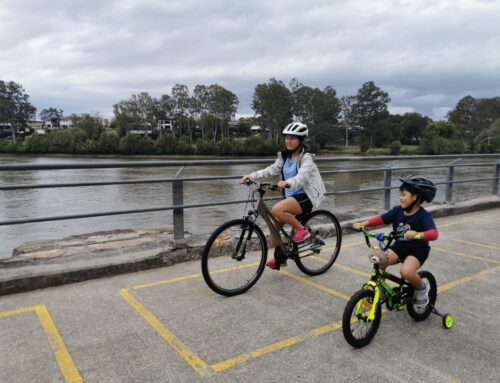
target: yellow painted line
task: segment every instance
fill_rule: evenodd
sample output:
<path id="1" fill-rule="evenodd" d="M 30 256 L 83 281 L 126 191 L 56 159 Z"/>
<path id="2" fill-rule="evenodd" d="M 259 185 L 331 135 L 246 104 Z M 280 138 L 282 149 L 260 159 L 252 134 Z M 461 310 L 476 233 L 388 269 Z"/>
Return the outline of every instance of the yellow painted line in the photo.
<path id="1" fill-rule="evenodd" d="M 494 260 L 492 259 L 479 256 L 472 255 L 460 252 L 454 251 L 449 251 L 445 249 L 433 246 L 432 250 L 443 253 L 449 254 L 451 255 L 463 257 L 476 260 L 481 261 L 487 262 L 495 264 L 500 264 L 500 261 Z"/>
<path id="2" fill-rule="evenodd" d="M 141 284 L 139 285 L 135 285 L 130 288 L 132 290 L 136 290 L 153 287 L 165 284 L 168 284 L 182 281 L 201 277 L 201 274 L 197 273 L 199 274 L 195 274 L 187 276 L 182 277 L 174 278 L 167 280 L 150 283 Z"/>
<path id="3" fill-rule="evenodd" d="M 126 300 L 149 325 L 168 343 L 174 348 L 195 371 L 201 376 L 207 376 L 211 373 L 209 366 L 199 357 L 192 351 L 176 336 L 164 325 L 148 310 L 136 299 L 131 295 L 128 289 L 121 289 L 120 294 L 124 300 Z"/>
<path id="4" fill-rule="evenodd" d="M 12 310 L 13 311 L 4 312 L 0 313 L 0 318 L 5 317 L 7 317 L 24 313 L 28 312 L 32 312 L 35 311 L 36 306 L 32 306 L 34 307 L 29 307 L 20 309 Z"/>
<path id="5" fill-rule="evenodd" d="M 37 305 L 31 307 L 23 308 L 6 312 L 0 313 L 0 318 L 4 317 L 8 317 L 29 312 L 34 312 L 36 313 L 40 323 L 46 334 L 50 345 L 53 351 L 61 372 L 66 382 L 71 383 L 75 383 L 84 382 L 68 351 L 58 330 L 46 306 L 44 305 Z"/>
<path id="6" fill-rule="evenodd" d="M 472 221 L 468 220 L 464 220 L 462 221 L 454 222 L 443 224 L 439 224 L 439 228 L 446 227 L 448 227 L 458 225 L 469 223 Z"/>
<path id="7" fill-rule="evenodd" d="M 342 293 L 322 285 L 305 278 L 299 276 L 285 271 L 280 270 L 280 273 L 300 282 L 320 290 L 334 296 L 341 298 L 345 300 L 349 300 L 351 298 L 345 294 Z"/>
<path id="8" fill-rule="evenodd" d="M 333 266 L 340 269 L 366 277 L 370 278 L 371 276 L 371 274 L 357 269 L 351 268 L 351 267 L 336 263 Z M 324 263 L 327 263 L 327 261 L 323 259 L 316 256 L 312 256 L 309 258 L 311 258 Z"/>
<path id="9" fill-rule="evenodd" d="M 475 274 L 468 276 L 465 277 L 455 281 L 450 282 L 438 287 L 438 292 L 443 292 L 460 285 L 480 278 L 493 273 L 499 269 L 500 269 L 499 267 L 494 267 L 492 268 L 483 270 Z"/>
<path id="10" fill-rule="evenodd" d="M 357 274 L 361 276 L 369 278 L 371 277 L 371 273 L 368 273 L 351 267 L 340 264 L 335 263 L 334 266 L 335 267 L 352 273 Z"/>
<path id="11" fill-rule="evenodd" d="M 493 245 L 489 244 L 473 242 L 469 241 L 455 239 L 451 239 L 455 242 L 462 243 L 468 245 L 485 248 L 489 249 L 500 250 L 500 247 L 498 246 Z"/>
<path id="12" fill-rule="evenodd" d="M 250 353 L 243 354 L 233 358 L 211 365 L 211 368 L 217 373 L 225 370 L 247 361 L 253 360 L 275 351 L 281 350 L 302 342 L 312 337 L 323 335 L 327 333 L 332 332 L 342 327 L 342 321 L 340 320 L 335 322 L 316 328 L 304 334 L 273 343 L 258 349 Z"/>
<path id="13" fill-rule="evenodd" d="M 167 280 L 150 283 L 135 285 L 130 288 L 132 290 L 136 290 L 153 287 L 165 284 L 169 284 L 186 280 L 200 278 L 202 275 L 199 273 L 186 276 L 174 278 Z M 258 266 L 260 264 L 257 262 L 252 263 L 240 266 L 230 267 L 217 270 L 213 272 L 214 274 L 237 270 Z"/>
<path id="14" fill-rule="evenodd" d="M 49 342 L 53 350 L 57 362 L 66 382 L 83 382 L 83 380 L 71 357 L 55 324 L 52 319 L 50 314 L 45 305 L 35 306 L 36 313 L 45 332 L 49 338 Z"/>

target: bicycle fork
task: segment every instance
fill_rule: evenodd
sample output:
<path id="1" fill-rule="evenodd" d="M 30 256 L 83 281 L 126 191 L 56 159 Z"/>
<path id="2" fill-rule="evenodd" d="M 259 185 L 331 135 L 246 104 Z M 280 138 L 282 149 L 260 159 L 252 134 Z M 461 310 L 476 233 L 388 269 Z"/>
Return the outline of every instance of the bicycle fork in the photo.
<path id="1" fill-rule="evenodd" d="M 374 297 L 367 317 L 367 321 L 373 321 L 375 317 L 376 309 L 379 302 L 380 296 L 380 290 L 376 282 L 372 281 L 370 281 L 362 287 L 364 290 L 368 290 L 369 288 L 373 288 L 374 293 Z M 366 305 L 364 306 L 367 307 L 365 302 L 364 301 L 360 301 L 356 310 L 356 315 L 357 317 L 361 313 L 362 309 L 362 305 Z"/>

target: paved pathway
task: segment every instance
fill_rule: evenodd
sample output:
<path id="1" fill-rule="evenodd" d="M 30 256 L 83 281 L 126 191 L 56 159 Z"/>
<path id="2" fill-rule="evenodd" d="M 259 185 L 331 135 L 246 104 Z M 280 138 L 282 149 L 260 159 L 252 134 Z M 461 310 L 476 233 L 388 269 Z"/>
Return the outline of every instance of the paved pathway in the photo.
<path id="1" fill-rule="evenodd" d="M 218 296 L 208 289 L 200 275 L 200 262 L 191 262 L 159 269 L 0 297 L 0 382 L 265 382 L 404 382 L 413 381 L 440 382 L 499 382 L 500 326 L 500 295 L 498 287 L 500 280 L 500 209 L 437 219 L 440 235 L 424 268 L 433 272 L 440 286 L 437 306 L 441 311 L 454 313 L 455 325 L 452 330 L 444 330 L 439 317 L 433 315 L 426 321 L 416 323 L 404 312 L 385 312 L 378 333 L 370 345 L 360 350 L 353 349 L 344 340 L 339 324 L 347 298 L 367 280 L 371 267 L 366 258 L 366 246 L 361 235 L 346 236 L 339 258 L 333 269 L 318 277 L 307 277 L 292 264 L 281 272 L 267 270 L 257 284 L 244 295 L 228 298 Z"/>

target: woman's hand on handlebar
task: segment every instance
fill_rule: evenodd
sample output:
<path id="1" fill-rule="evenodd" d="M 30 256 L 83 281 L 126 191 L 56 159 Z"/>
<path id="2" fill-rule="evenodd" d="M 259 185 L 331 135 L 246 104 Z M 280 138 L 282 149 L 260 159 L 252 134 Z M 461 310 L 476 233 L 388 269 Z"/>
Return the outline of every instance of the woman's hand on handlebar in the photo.
<path id="1" fill-rule="evenodd" d="M 244 184 L 248 182 L 247 181 L 251 180 L 251 179 L 250 175 L 246 175 L 242 177 L 239 182 L 240 184 Z"/>
<path id="2" fill-rule="evenodd" d="M 279 189 L 283 189 L 291 187 L 290 186 L 286 181 L 280 180 L 277 185 Z"/>

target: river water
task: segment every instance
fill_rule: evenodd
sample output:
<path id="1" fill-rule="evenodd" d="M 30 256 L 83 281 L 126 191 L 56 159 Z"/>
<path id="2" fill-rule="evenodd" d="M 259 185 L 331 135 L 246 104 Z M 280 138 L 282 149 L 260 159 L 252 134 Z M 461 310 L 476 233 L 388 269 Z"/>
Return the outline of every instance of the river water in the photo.
<path id="1" fill-rule="evenodd" d="M 172 184 L 156 184 L 120 185 L 71 188 L 0 191 L 0 221 L 118 210 L 137 209 L 172 205 Z M 172 224 L 172 211 L 162 212 L 138 214 L 4 226 L 0 226 L 0 259 L 11 256 L 12 250 L 23 242 L 42 239 L 55 239 L 70 235 L 122 228 Z M 127 169 L 100 169 L 8 172 L 0 171 L 0 184 L 7 185 L 83 182 L 159 178 L 173 176 L 178 169 L 172 168 L 131 168 Z M 184 204 L 190 204 L 246 199 L 249 189 L 238 184 L 237 180 L 185 182 L 184 187 Z M 244 212 L 244 205 L 228 205 L 194 209 L 185 209 L 185 230 L 197 234 L 208 233 L 226 220 L 241 217 Z M 340 220 L 377 213 L 383 210 L 383 192 L 369 192 L 354 196 L 349 202 L 343 198 L 328 196 L 321 208 L 329 209 L 337 215 Z M 40 164 L 143 161 L 201 159 L 195 158 L 156 157 L 140 158 L 63 156 L 59 157 L 0 155 L 0 164 Z M 241 176 L 264 166 L 258 165 L 218 165 L 202 167 L 185 167 L 182 176 L 207 176 L 228 175 Z M 491 180 L 454 185 L 453 200 L 458 201 L 489 195 L 491 191 Z M 390 161 L 349 162 L 319 163 L 320 170 L 327 170 L 381 167 Z M 436 181 L 446 180 L 447 168 L 412 171 L 393 171 L 392 183 L 394 187 L 399 184 L 398 177 L 413 173 L 423 174 Z M 493 166 L 483 167 L 455 168 L 455 180 L 492 176 Z M 384 172 L 360 173 L 358 180 L 361 188 L 377 187 L 382 185 Z M 449 164 L 450 160 L 430 159 L 426 160 L 400 160 L 396 165 L 403 167 Z M 328 191 L 334 191 L 336 176 L 326 174 L 324 180 Z M 492 158 L 462 160 L 461 163 L 493 162 Z M 440 185 L 436 198 L 437 203 L 444 201 L 444 185 Z M 398 192 L 392 191 L 391 204 L 398 204 Z"/>

